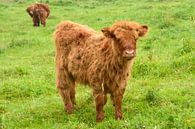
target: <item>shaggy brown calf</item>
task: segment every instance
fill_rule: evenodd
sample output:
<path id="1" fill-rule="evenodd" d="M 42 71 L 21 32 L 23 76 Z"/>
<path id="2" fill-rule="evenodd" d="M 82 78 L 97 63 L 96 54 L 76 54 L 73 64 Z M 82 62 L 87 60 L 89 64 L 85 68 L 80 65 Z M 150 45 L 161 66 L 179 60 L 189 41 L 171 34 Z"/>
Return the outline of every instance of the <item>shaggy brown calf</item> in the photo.
<path id="1" fill-rule="evenodd" d="M 46 19 L 47 19 L 50 13 L 50 10 L 48 5 L 40 3 L 35 3 L 37 4 L 30 5 L 26 10 L 28 13 L 32 18 L 33 22 L 33 26 L 39 26 L 40 22 L 41 22 L 41 23 L 45 28 L 46 23 Z"/>
<path id="2" fill-rule="evenodd" d="M 65 109 L 70 114 L 73 110 L 75 102 L 75 84 L 80 83 L 91 86 L 93 90 L 93 94 L 95 99 L 96 105 L 96 120 L 99 121 L 103 120 L 104 117 L 103 108 L 106 103 L 108 92 L 111 96 L 111 99 L 115 108 L 115 115 L 116 119 L 122 119 L 122 113 L 121 108 L 122 100 L 131 67 L 133 63 L 134 58 L 136 55 L 136 42 L 138 38 L 144 36 L 147 32 L 149 28 L 145 25 L 141 25 L 135 22 L 123 21 L 117 22 L 110 27 L 102 29 L 102 33 L 98 33 L 92 29 L 91 29 L 86 26 L 75 23 L 68 21 L 64 21 L 58 25 L 54 34 L 55 39 L 56 51 L 56 84 L 60 94 L 64 102 Z"/>

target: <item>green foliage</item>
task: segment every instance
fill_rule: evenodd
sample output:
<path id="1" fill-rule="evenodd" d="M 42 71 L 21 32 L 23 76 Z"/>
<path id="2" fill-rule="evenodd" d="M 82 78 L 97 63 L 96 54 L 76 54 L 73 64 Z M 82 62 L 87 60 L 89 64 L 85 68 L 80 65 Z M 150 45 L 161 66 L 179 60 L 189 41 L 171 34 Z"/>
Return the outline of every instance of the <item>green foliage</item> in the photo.
<path id="1" fill-rule="evenodd" d="M 194 46 L 195 48 L 195 45 L 192 44 L 195 44 L 195 41 L 191 41 L 186 39 L 182 39 L 182 47 L 178 48 L 178 49 L 175 54 L 175 56 L 180 56 L 188 54 L 186 53 L 190 53 L 194 50 L 195 50 Z"/>
<path id="2" fill-rule="evenodd" d="M 39 2 L 49 3 L 51 10 L 51 14 L 48 19 L 46 27 L 33 28 L 31 19 L 25 11 L 26 7 L 31 4 L 37 1 L 33 0 L 0 0 L 0 84 L 0 111 L 1 115 L 0 124 L 0 128 L 4 128 L 8 129 L 15 128 L 78 128 L 82 129 L 91 128 L 105 129 L 109 128 L 146 129 L 154 128 L 159 129 L 163 128 L 166 129 L 175 128 L 190 129 L 195 128 L 194 118 L 195 114 L 194 110 L 195 108 L 195 96 L 194 92 L 195 86 L 195 60 L 194 58 L 195 36 L 194 0 L 140 0 L 140 1 L 126 0 L 36 0 Z M 131 79 L 129 79 L 123 102 L 123 110 L 124 120 L 116 121 L 114 117 L 114 108 L 109 98 L 105 108 L 105 118 L 102 123 L 95 123 L 95 106 L 90 88 L 83 86 L 78 86 L 77 89 L 75 110 L 71 116 L 65 113 L 62 101 L 55 86 L 55 66 L 54 62 L 55 50 L 52 36 L 56 25 L 63 20 L 69 20 L 88 25 L 97 30 L 109 26 L 115 21 L 124 19 L 136 21 L 148 25 L 150 30 L 147 36 L 139 40 L 137 46 L 137 56 L 133 66 Z"/>

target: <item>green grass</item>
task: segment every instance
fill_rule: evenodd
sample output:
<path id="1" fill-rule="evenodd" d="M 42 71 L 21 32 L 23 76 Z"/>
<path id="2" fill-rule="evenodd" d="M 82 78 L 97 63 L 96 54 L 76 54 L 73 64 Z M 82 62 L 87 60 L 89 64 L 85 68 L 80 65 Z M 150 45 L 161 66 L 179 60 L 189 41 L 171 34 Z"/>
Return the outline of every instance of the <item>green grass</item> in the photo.
<path id="1" fill-rule="evenodd" d="M 195 38 L 195 0 L 141 0 L 137 1 L 133 0 L 53 0 L 41 0 L 45 2 L 48 1 L 51 9 L 51 14 L 48 20 L 46 27 L 33 28 L 31 19 L 25 11 L 27 5 L 36 1 L 12 0 L 0 0 L 0 111 L 1 115 L 0 128 L 12 129 L 13 128 L 38 128 L 42 129 L 53 128 L 57 129 L 72 128 L 78 128 L 82 129 L 91 128 L 107 128 L 152 129 L 191 129 L 195 128 L 195 60 L 194 56 Z M 136 21 L 148 25 L 150 29 L 148 36 L 140 40 L 138 44 L 138 54 L 132 72 L 132 78 L 130 79 L 124 96 L 123 105 L 124 120 L 118 121 L 114 120 L 114 109 L 110 100 L 105 107 L 105 119 L 100 123 L 95 123 L 95 107 L 90 88 L 83 86 L 77 88 L 77 102 L 76 109 L 72 115 L 67 115 L 64 110 L 63 104 L 55 86 L 54 47 L 52 35 L 56 25 L 63 20 L 69 20 L 88 25 L 94 29 L 99 30 L 104 27 L 112 25 L 113 22 L 124 19 Z"/>

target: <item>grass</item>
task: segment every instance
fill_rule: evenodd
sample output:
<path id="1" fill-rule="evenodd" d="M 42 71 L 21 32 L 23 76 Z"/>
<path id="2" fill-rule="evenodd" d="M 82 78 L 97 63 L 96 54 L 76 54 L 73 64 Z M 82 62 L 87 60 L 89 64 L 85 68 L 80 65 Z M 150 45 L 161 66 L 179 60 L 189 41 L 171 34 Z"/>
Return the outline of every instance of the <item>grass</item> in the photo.
<path id="1" fill-rule="evenodd" d="M 195 61 L 194 57 L 195 37 L 195 15 L 194 0 L 141 0 L 137 1 L 129 0 L 82 0 L 78 1 L 74 0 L 41 0 L 44 2 L 49 2 L 51 10 L 51 14 L 48 20 L 46 27 L 33 28 L 31 19 L 25 11 L 26 7 L 36 1 L 12 0 L 0 0 L 0 83 L 0 111 L 1 115 L 0 124 L 0 128 L 4 128 L 8 129 L 15 128 L 38 128 L 42 129 L 47 128 L 78 128 L 82 129 L 89 128 L 108 128 L 157 129 L 195 129 Z M 146 24 L 150 27 L 150 31 L 147 37 L 140 40 L 138 44 L 138 54 L 133 68 L 132 77 L 128 83 L 123 102 L 124 120 L 118 121 L 114 120 L 114 110 L 110 100 L 105 107 L 105 119 L 100 123 L 95 123 L 95 107 L 90 88 L 83 86 L 77 88 L 77 104 L 76 109 L 72 115 L 67 115 L 64 110 L 62 101 L 55 86 L 54 49 L 52 34 L 57 24 L 63 20 L 69 20 L 88 25 L 94 29 L 99 30 L 104 27 L 112 25 L 113 22 L 124 19 L 131 20 Z"/>

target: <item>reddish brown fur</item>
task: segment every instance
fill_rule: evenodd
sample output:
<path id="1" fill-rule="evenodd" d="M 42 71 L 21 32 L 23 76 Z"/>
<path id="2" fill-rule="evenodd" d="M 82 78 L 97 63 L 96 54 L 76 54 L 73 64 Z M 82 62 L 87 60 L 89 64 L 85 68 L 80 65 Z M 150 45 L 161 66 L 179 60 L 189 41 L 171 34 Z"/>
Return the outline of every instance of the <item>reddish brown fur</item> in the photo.
<path id="1" fill-rule="evenodd" d="M 86 26 L 75 23 L 68 21 L 64 21 L 58 25 L 56 30 L 54 34 L 55 38 L 56 52 L 56 76 L 57 74 L 56 84 L 60 94 L 63 99 L 65 107 L 68 113 L 72 112 L 75 102 L 75 84 L 80 83 L 88 85 L 92 87 L 96 103 L 96 120 L 100 121 L 104 118 L 103 107 L 106 103 L 107 99 L 107 93 L 111 94 L 111 98 L 115 107 L 115 115 L 116 119 L 121 119 L 122 117 L 121 105 L 123 96 L 127 82 L 129 73 L 136 53 L 136 41 L 138 37 L 143 36 L 147 33 L 148 27 L 134 22 L 124 21 L 117 22 L 110 27 L 102 29 L 102 33 L 98 33 Z"/>
<path id="2" fill-rule="evenodd" d="M 47 19 L 50 13 L 50 10 L 48 5 L 47 4 L 37 3 L 36 4 L 30 5 L 26 10 L 28 13 L 32 18 L 33 22 L 33 26 L 39 26 L 40 22 L 41 22 L 41 23 L 45 28 L 46 23 L 46 19 Z"/>

